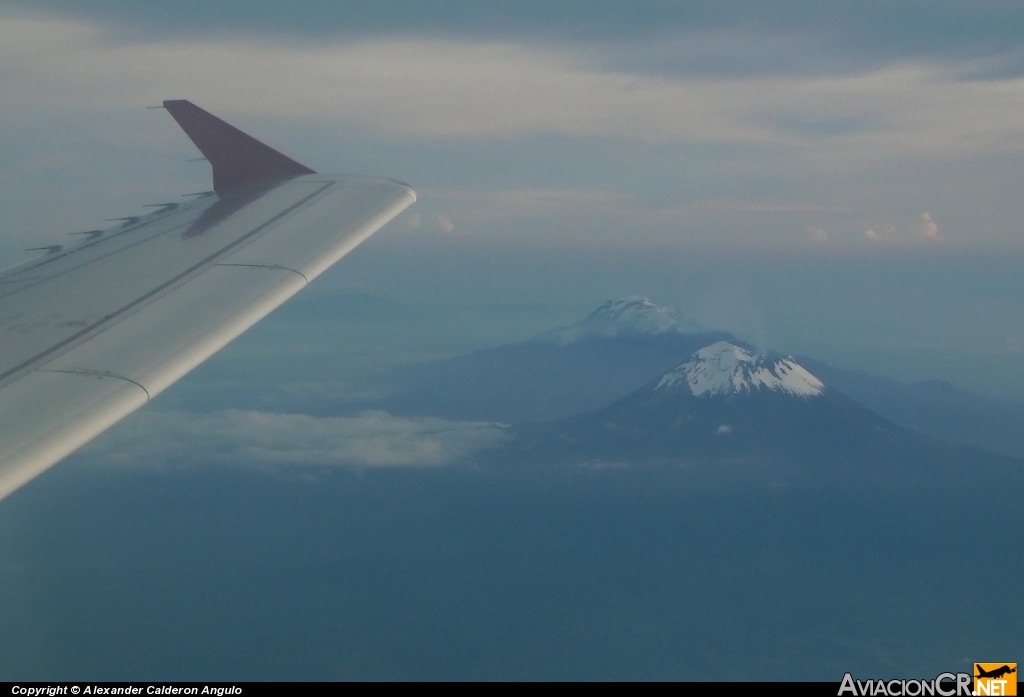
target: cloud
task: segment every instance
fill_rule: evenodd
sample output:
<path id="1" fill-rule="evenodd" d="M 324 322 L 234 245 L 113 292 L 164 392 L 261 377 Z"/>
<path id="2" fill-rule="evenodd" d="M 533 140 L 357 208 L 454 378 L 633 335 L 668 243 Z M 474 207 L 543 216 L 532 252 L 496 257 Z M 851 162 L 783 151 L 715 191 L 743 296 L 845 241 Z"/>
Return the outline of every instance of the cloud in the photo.
<path id="1" fill-rule="evenodd" d="M 83 450 L 84 456 L 98 463 L 126 466 L 178 467 L 205 464 L 252 466 L 311 465 L 365 468 L 376 467 L 434 467 L 446 465 L 504 441 L 509 436 L 503 426 L 480 422 L 459 422 L 427 417 L 396 417 L 384 412 L 372 411 L 345 417 L 320 417 L 312 415 L 231 409 L 206 413 L 148 409 L 142 411 Z"/>
<path id="2" fill-rule="evenodd" d="M 624 223 L 648 222 L 677 224 L 682 220 L 690 220 L 695 213 L 760 215 L 845 214 L 847 209 L 840 206 L 798 201 L 774 201 L 702 199 L 682 201 L 654 202 L 633 191 L 618 191 L 605 188 L 595 189 L 548 188 L 508 189 L 497 191 L 483 191 L 457 187 L 430 190 L 432 199 L 444 199 L 447 205 L 470 205 L 475 213 L 469 213 L 477 219 L 537 216 L 570 216 L 578 220 L 588 215 Z M 460 216 L 465 216 L 467 211 L 461 211 Z"/>
<path id="3" fill-rule="evenodd" d="M 240 111 L 338 123 L 338 119 L 379 133 L 465 138 L 558 133 L 575 138 L 594 137 L 644 142 L 822 145 L 822 123 L 857 123 L 857 128 L 825 129 L 825 139 L 845 143 L 847 153 L 870 157 L 864 144 L 933 153 L 952 150 L 975 153 L 1024 149 L 1024 133 L 1015 117 L 1022 78 L 988 81 L 963 81 L 961 67 L 935 63 L 893 63 L 853 74 L 763 75 L 661 74 L 613 66 L 597 45 L 405 36 L 313 41 L 242 33 L 168 37 L 158 41 L 121 35 L 112 41 L 111 28 L 101 24 L 6 14 L 0 24 L 0 61 L 7 69 L 5 103 L 20 109 L 74 105 L 110 109 L 112 104 L 155 103 L 170 95 L 188 97 L 229 114 Z"/>
<path id="4" fill-rule="evenodd" d="M 596 190 L 555 188 L 505 189 L 494 191 L 479 190 L 463 187 L 430 189 L 431 200 L 443 200 L 446 206 L 460 207 L 459 216 L 461 221 L 467 219 L 474 223 L 499 219 L 521 219 L 525 217 L 570 216 L 578 220 L 585 214 L 597 215 L 603 218 L 611 218 L 635 220 L 641 211 L 650 211 L 651 207 L 641 202 L 635 194 L 612 191 L 607 189 Z"/>
<path id="5" fill-rule="evenodd" d="M 630 469 L 631 465 L 625 461 L 613 461 L 592 460 L 575 463 L 575 466 L 581 469 L 594 470 L 598 471 Z"/>
<path id="6" fill-rule="evenodd" d="M 813 240 L 817 242 L 824 242 L 828 240 L 828 235 L 827 230 L 821 227 L 813 226 L 808 226 L 806 229 L 808 236 Z"/>
<path id="7" fill-rule="evenodd" d="M 142 201 L 206 186 L 208 165 L 183 162 L 192 149 L 162 115 L 140 109 L 167 97 L 187 97 L 317 169 L 342 167 L 406 178 L 419 189 L 428 185 L 453 193 L 445 203 L 399 225 L 447 234 L 434 215 L 442 209 L 461 231 L 501 235 L 515 224 L 507 214 L 545 216 L 547 220 L 517 222 L 531 234 L 559 244 L 586 228 L 597 239 L 617 239 L 626 224 L 634 235 L 656 235 L 669 244 L 681 239 L 722 247 L 734 244 L 807 244 L 800 232 L 810 220 L 830 232 L 833 246 L 861 242 L 841 208 L 885 209 L 877 200 L 892 195 L 910 201 L 941 172 L 953 183 L 962 172 L 950 158 L 1024 150 L 1024 130 L 1016 117 L 1024 76 L 987 80 L 963 79 L 973 59 L 909 62 L 878 60 L 858 71 L 832 71 L 827 65 L 785 74 L 771 69 L 693 70 L 684 59 L 693 50 L 666 39 L 657 52 L 672 71 L 619 54 L 633 43 L 564 42 L 550 35 L 519 41 L 514 32 L 489 39 L 457 32 L 441 40 L 429 32 L 322 32 L 314 42 L 290 32 L 203 31 L 145 36 L 91 19 L 71 21 L 0 9 L 0 65 L 5 66 L 5 110 L 0 116 L 0 203 L 7 217 L 12 257 L 47 233 L 95 228 L 107 217 L 127 214 Z M 701 37 L 725 56 L 737 50 L 732 30 Z M 794 218 L 750 227 L 747 240 L 738 231 L 748 223 L 729 216 L 744 214 Z M 60 153 L 66 161 L 25 162 L 44 147 Z M 977 228 L 997 236 L 984 217 L 998 215 L 990 208 L 978 212 Z M 68 203 L 45 219 L 37 212 L 57 200 Z M 912 219 L 901 226 L 906 239 L 918 237 Z M 460 187 L 480 194 L 450 200 Z M 146 163 L 119 180 L 134 160 Z M 345 161 L 349 142 L 361 150 Z"/>
<path id="8" fill-rule="evenodd" d="M 895 225 L 887 225 L 869 228 L 864 231 L 864 236 L 869 240 L 873 242 L 888 243 L 898 243 L 900 239 L 899 231 Z"/>
<path id="9" fill-rule="evenodd" d="M 456 232 L 456 227 L 448 217 L 439 215 L 436 221 L 436 229 L 443 234 L 452 234 Z"/>
<path id="10" fill-rule="evenodd" d="M 929 213 L 925 212 L 919 215 L 912 233 L 908 233 L 907 237 L 920 240 L 933 241 L 942 239 L 938 226 Z M 904 236 L 900 234 L 900 229 L 894 225 L 889 224 L 882 226 L 876 226 L 869 228 L 864 231 L 865 238 L 872 242 L 896 244 L 903 242 Z"/>
<path id="11" fill-rule="evenodd" d="M 925 212 L 919 216 L 917 228 L 917 233 L 920 238 L 927 240 L 937 240 L 941 239 L 938 226 L 933 220 L 929 213 Z"/>
<path id="12" fill-rule="evenodd" d="M 437 215 L 435 219 L 433 229 L 436 231 L 446 235 L 450 235 L 455 233 L 457 229 L 455 225 L 448 216 L 441 215 Z M 418 212 L 406 218 L 406 221 L 410 229 L 419 229 L 423 224 L 423 218 Z"/>

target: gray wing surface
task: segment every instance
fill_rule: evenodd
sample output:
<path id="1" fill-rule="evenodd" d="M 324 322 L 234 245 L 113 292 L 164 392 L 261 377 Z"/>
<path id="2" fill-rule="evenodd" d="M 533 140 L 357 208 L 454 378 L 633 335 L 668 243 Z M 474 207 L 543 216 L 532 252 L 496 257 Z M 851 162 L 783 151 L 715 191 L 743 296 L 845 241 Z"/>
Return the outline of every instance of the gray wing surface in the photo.
<path id="1" fill-rule="evenodd" d="M 146 216 L 128 219 L 116 228 L 88 233 L 74 247 L 52 247 L 42 256 L 0 273 L 0 498 L 7 495 L 145 403 L 285 301 L 415 201 L 415 194 L 408 186 L 391 180 L 318 174 L 182 99 L 163 103 L 213 166 L 214 191 L 181 205 L 169 204 Z"/>

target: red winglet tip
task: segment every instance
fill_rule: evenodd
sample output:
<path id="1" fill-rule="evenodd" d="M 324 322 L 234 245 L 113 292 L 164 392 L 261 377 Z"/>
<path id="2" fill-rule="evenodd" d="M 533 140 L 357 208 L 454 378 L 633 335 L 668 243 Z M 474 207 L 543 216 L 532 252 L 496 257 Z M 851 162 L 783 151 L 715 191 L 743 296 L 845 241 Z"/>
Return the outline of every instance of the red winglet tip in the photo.
<path id="1" fill-rule="evenodd" d="M 314 170 L 299 163 L 186 100 L 164 100 L 163 105 L 213 167 L 213 188 L 220 195 L 305 174 L 314 174 Z"/>

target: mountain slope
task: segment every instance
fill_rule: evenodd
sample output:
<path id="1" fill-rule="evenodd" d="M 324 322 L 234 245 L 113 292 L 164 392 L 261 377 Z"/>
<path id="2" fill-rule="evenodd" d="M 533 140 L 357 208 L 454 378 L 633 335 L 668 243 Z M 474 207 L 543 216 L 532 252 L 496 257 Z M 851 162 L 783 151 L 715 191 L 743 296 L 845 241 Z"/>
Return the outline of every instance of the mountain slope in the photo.
<path id="1" fill-rule="evenodd" d="M 487 349 L 465 355 L 403 367 L 392 378 L 394 393 L 379 406 L 397 414 L 428 414 L 450 418 L 489 420 L 508 422 L 541 422 L 599 408 L 626 395 L 701 346 L 722 339 L 736 340 L 728 333 L 710 331 L 690 332 L 700 326 L 671 309 L 636 296 L 606 303 L 582 321 L 523 342 Z"/>
<path id="2" fill-rule="evenodd" d="M 1019 435 L 1024 427 L 1024 402 L 999 399 L 967 391 L 942 380 L 907 382 L 869 374 L 862 371 L 839 369 L 812 358 L 801 357 L 800 361 L 829 384 L 864 405 L 896 423 L 934 438 L 979 448 L 1015 457 L 1024 457 L 1024 440 Z"/>
<path id="3" fill-rule="evenodd" d="M 516 448 L 540 460 L 568 462 L 615 461 L 634 463 L 657 461 L 713 461 L 727 459 L 752 461 L 786 461 L 856 459 L 931 447 L 925 440 L 890 422 L 829 387 L 793 359 L 776 355 L 756 355 L 746 348 L 727 342 L 718 342 L 696 351 L 690 358 L 633 393 L 602 409 L 546 424 L 521 426 Z"/>

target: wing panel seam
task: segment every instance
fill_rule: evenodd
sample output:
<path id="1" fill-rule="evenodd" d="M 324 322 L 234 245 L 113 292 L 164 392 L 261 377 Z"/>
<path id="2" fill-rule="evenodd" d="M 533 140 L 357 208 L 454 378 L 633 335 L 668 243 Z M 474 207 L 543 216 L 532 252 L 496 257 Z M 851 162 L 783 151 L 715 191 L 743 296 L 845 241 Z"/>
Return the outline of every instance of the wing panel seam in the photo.
<path id="1" fill-rule="evenodd" d="M 142 389 L 146 396 L 148 402 L 151 398 L 149 390 L 142 384 L 132 379 L 125 376 L 104 371 L 85 369 L 50 369 L 42 368 L 35 371 L 37 372 L 69 374 L 114 379 L 130 383 Z"/>
<path id="2" fill-rule="evenodd" d="M 298 270 L 285 266 L 277 264 L 254 264 L 232 263 L 218 263 L 213 266 L 222 267 L 229 267 L 252 268 L 286 271 L 294 273 L 300 276 L 308 286 L 309 281 L 308 277 Z"/>

